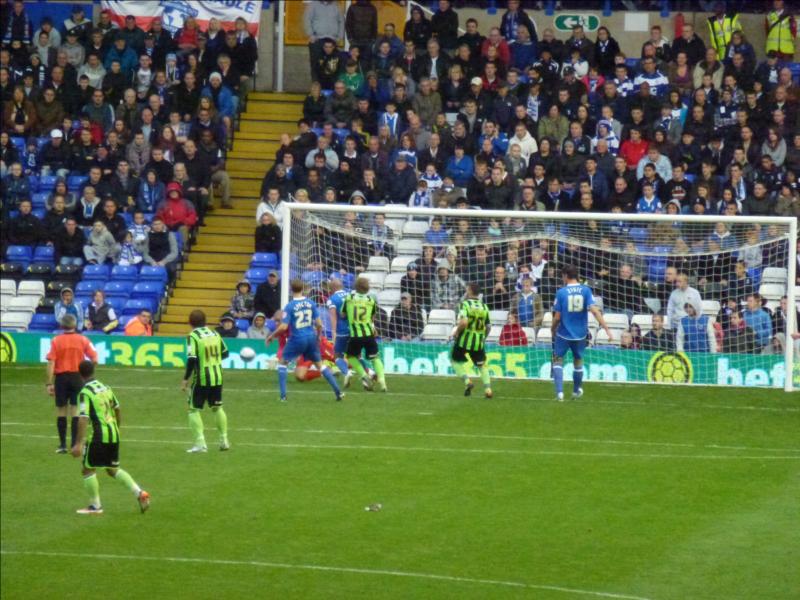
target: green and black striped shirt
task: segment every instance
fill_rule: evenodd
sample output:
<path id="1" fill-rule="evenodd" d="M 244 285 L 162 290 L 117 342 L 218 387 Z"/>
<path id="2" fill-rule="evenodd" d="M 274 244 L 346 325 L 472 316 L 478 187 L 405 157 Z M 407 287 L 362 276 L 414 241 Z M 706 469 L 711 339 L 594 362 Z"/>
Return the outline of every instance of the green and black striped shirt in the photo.
<path id="1" fill-rule="evenodd" d="M 189 335 L 187 341 L 187 357 L 189 361 L 196 359 L 193 383 L 202 387 L 221 386 L 223 382 L 222 361 L 228 354 L 227 348 L 221 336 L 215 331 L 207 327 L 200 327 L 193 330 Z"/>
<path id="2" fill-rule="evenodd" d="M 489 310 L 486 304 L 478 299 L 469 298 L 462 301 L 457 318 L 458 320 L 467 319 L 468 323 L 465 329 L 463 329 L 456 340 L 456 345 L 461 348 L 471 351 L 479 351 L 484 349 L 486 334 L 486 327 L 490 317 Z"/>
<path id="3" fill-rule="evenodd" d="M 78 396 L 80 416 L 90 419 L 92 427 L 87 433 L 87 442 L 97 441 L 104 443 L 119 443 L 119 431 L 116 416 L 116 410 L 119 406 L 119 403 L 110 387 L 94 379 L 85 383 Z"/>
<path id="4" fill-rule="evenodd" d="M 377 302 L 373 296 L 367 294 L 363 294 L 353 291 L 345 299 L 341 313 L 347 318 L 351 337 L 358 338 L 371 337 L 375 336 L 374 318 L 378 308 Z"/>

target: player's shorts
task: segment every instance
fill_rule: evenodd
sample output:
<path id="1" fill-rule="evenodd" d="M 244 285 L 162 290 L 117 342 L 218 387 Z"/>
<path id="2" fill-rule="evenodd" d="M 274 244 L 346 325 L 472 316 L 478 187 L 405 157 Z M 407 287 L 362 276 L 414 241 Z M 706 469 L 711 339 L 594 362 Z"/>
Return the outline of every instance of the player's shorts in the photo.
<path id="1" fill-rule="evenodd" d="M 293 361 L 302 356 L 306 359 L 314 363 L 321 362 L 321 356 L 318 341 L 316 337 L 300 338 L 291 338 L 290 336 L 283 350 L 282 359 L 287 362 Z"/>
<path id="2" fill-rule="evenodd" d="M 190 400 L 192 407 L 196 409 L 203 409 L 206 402 L 211 407 L 222 406 L 222 386 L 206 386 L 194 385 L 192 388 Z"/>
<path id="3" fill-rule="evenodd" d="M 88 469 L 103 468 L 115 468 L 119 467 L 119 443 L 105 443 L 93 441 L 84 445 L 83 462 L 83 466 Z"/>
<path id="4" fill-rule="evenodd" d="M 484 349 L 478 350 L 470 350 L 454 345 L 451 352 L 451 360 L 458 363 L 466 362 L 468 356 L 476 366 L 482 366 L 486 360 L 486 354 Z"/>
<path id="5" fill-rule="evenodd" d="M 77 401 L 78 395 L 83 386 L 83 381 L 79 373 L 61 373 L 55 375 L 54 383 L 55 403 L 57 407 L 63 407 L 69 404 L 77 407 Z"/>
<path id="6" fill-rule="evenodd" d="M 368 337 L 350 337 L 347 344 L 346 354 L 349 356 L 360 357 L 362 350 L 366 352 L 367 358 L 371 359 L 377 357 L 379 354 L 379 349 L 378 344 L 374 336 Z"/>
<path id="7" fill-rule="evenodd" d="M 349 340 L 349 335 L 345 335 L 337 334 L 336 339 L 334 345 L 334 353 L 337 355 L 342 355 L 346 354 L 348 344 Z"/>
<path id="8" fill-rule="evenodd" d="M 576 340 L 569 340 L 556 336 L 554 343 L 554 355 L 559 358 L 563 358 L 566 354 L 568 350 L 572 353 L 573 360 L 578 360 L 582 359 L 584 350 L 586 349 L 587 343 L 586 339 Z"/>

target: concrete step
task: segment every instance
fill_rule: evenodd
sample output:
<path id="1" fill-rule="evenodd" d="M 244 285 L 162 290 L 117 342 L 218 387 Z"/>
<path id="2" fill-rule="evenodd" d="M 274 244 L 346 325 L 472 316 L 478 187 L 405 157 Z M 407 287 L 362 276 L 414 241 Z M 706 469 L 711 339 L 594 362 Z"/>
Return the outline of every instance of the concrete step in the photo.
<path id="1" fill-rule="evenodd" d="M 248 214 L 245 218 L 227 214 L 236 209 L 227 209 L 227 210 L 214 213 L 214 216 L 207 216 L 205 222 L 207 226 L 225 226 L 229 225 L 246 226 L 255 226 L 254 215 Z M 234 199 L 238 202 L 246 202 L 251 199 Z"/>
<path id="2" fill-rule="evenodd" d="M 274 163 L 274 158 L 259 158 L 251 155 L 228 158 L 226 166 L 229 170 L 240 171 L 249 170 L 259 174 L 263 178 L 264 174 L 271 168 Z"/>
<path id="3" fill-rule="evenodd" d="M 252 252 L 253 244 L 253 240 L 248 236 L 230 236 L 226 234 L 209 234 L 201 236 L 193 251 L 209 251 L 223 253 L 237 253 Z"/>
<path id="4" fill-rule="evenodd" d="M 261 190 L 261 180 L 249 180 L 241 179 L 232 181 L 232 190 L 238 195 L 249 195 L 254 198 L 258 198 Z"/>
<path id="5" fill-rule="evenodd" d="M 257 102 L 248 102 L 245 113 L 243 113 L 243 118 L 255 118 L 265 120 L 295 120 L 300 119 L 303 115 L 302 105 L 293 103 Z"/>
<path id="6" fill-rule="evenodd" d="M 279 139 L 280 135 L 284 133 L 291 133 L 296 131 L 296 123 L 298 119 L 286 119 L 270 120 L 259 117 L 242 114 L 240 121 L 240 131 L 236 133 L 237 137 L 241 132 L 266 134 L 277 137 L 274 139 Z"/>
<path id="7" fill-rule="evenodd" d="M 250 92 L 247 97 L 249 102 L 254 101 L 268 101 L 285 102 L 298 103 L 302 104 L 305 99 L 306 95 L 299 93 L 273 92 Z"/>
<path id="8" fill-rule="evenodd" d="M 261 174 L 259 171 L 250 169 L 246 170 L 241 169 L 238 167 L 235 169 L 230 167 L 227 172 L 232 179 L 238 179 L 255 180 L 262 181 L 266 172 Z"/>
<path id="9" fill-rule="evenodd" d="M 246 225 L 239 225 L 235 224 L 225 225 L 207 225 L 202 229 L 203 235 L 210 234 L 239 235 L 251 238 L 253 238 L 256 225 L 253 223 L 249 223 Z"/>
<path id="10" fill-rule="evenodd" d="M 235 292 L 235 285 L 239 278 L 235 277 L 231 277 L 229 281 L 199 281 L 189 280 L 181 281 L 179 285 L 180 289 L 187 291 L 193 289 L 201 292 L 206 291 L 210 293 L 215 291 L 220 293 L 223 298 L 227 295 L 227 297 L 231 297 Z"/>
<path id="11" fill-rule="evenodd" d="M 232 262 L 218 263 L 211 263 L 207 262 L 203 263 L 197 262 L 186 262 L 183 266 L 182 273 L 195 272 L 230 272 L 235 269 Z M 243 263 L 245 270 L 249 262 L 245 263 Z"/>
<path id="12" fill-rule="evenodd" d="M 240 140 L 252 140 L 267 141 L 276 143 L 280 143 L 280 136 L 284 133 L 292 133 L 293 130 L 289 129 L 283 124 L 279 127 L 275 127 L 273 131 L 262 132 L 250 127 L 259 123 L 255 121 L 250 121 L 246 129 L 243 128 L 236 132 L 235 137 L 236 142 Z"/>
<path id="13" fill-rule="evenodd" d="M 192 309 L 197 308 L 194 301 L 187 299 L 177 300 L 173 298 L 167 306 L 164 312 L 172 312 L 186 308 Z M 203 303 L 205 307 L 221 308 L 224 309 L 228 307 L 230 303 L 229 299 L 205 299 Z"/>
<path id="14" fill-rule="evenodd" d="M 211 299 L 220 300 L 230 300 L 235 292 L 232 288 L 226 289 L 216 289 L 212 288 L 207 290 L 201 288 L 188 287 L 184 288 L 176 288 L 173 295 L 173 301 L 177 299 L 183 304 L 187 304 L 191 302 L 196 302 L 198 307 L 202 307 L 206 301 Z"/>
<path id="15" fill-rule="evenodd" d="M 280 147 L 280 143 L 275 141 L 270 141 L 262 139 L 242 139 L 238 137 L 234 142 L 233 151 L 245 153 L 251 153 L 266 157 L 274 158 L 275 154 Z"/>
<path id="16" fill-rule="evenodd" d="M 197 286 L 205 284 L 216 283 L 224 283 L 227 285 L 234 285 L 241 277 L 241 273 L 229 269 L 228 271 L 182 271 L 180 278 L 180 283 L 181 287 L 185 284 L 191 283 Z"/>
<path id="17" fill-rule="evenodd" d="M 244 261 L 248 265 L 253 253 L 252 249 L 236 253 L 230 252 L 208 251 L 198 250 L 196 246 L 188 255 L 186 265 L 193 264 L 220 264 L 227 265 L 240 263 L 237 261 Z"/>

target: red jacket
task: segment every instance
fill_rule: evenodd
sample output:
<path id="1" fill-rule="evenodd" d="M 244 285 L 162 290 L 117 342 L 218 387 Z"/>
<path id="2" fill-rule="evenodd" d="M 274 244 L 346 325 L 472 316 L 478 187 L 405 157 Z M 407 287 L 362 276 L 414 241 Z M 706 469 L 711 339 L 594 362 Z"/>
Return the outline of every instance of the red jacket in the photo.
<path id="1" fill-rule="evenodd" d="M 509 46 L 506 40 L 501 40 L 497 46 L 497 55 L 500 62 L 507 68 L 509 67 L 511 60 L 511 54 Z M 481 48 L 481 56 L 486 58 L 488 54 L 488 49 L 492 44 L 488 38 L 483 41 Z"/>
<path id="2" fill-rule="evenodd" d="M 193 205 L 182 197 L 182 187 L 177 182 L 172 182 L 167 185 L 167 199 L 159 205 L 156 213 L 156 217 L 162 220 L 169 229 L 173 230 L 183 225 L 189 227 L 193 227 L 197 221 L 197 215 Z M 175 197 L 171 197 L 172 191 L 177 191 L 179 195 Z"/>
<path id="3" fill-rule="evenodd" d="M 508 323 L 503 326 L 499 341 L 500 346 L 527 346 L 528 342 L 527 337 L 521 326 L 518 324 L 510 324 Z"/>
<path id="4" fill-rule="evenodd" d="M 624 158 L 629 169 L 635 169 L 638 165 L 639 161 L 647 154 L 649 143 L 645 140 L 635 143 L 630 140 L 626 140 L 620 147 L 619 156 Z"/>

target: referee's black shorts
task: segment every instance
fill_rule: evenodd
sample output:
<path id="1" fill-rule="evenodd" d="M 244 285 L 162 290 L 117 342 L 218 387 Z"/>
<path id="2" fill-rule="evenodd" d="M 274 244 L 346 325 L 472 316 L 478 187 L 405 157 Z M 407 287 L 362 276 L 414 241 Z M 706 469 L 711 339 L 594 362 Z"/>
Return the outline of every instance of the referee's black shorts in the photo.
<path id="1" fill-rule="evenodd" d="M 208 386 L 194 385 L 192 388 L 190 401 L 194 409 L 203 409 L 206 402 L 211 407 L 222 406 L 222 386 Z"/>
<path id="2" fill-rule="evenodd" d="M 75 372 L 55 374 L 54 384 L 55 400 L 56 407 L 63 407 L 68 404 L 76 406 L 78 395 L 83 386 L 83 381 L 79 373 Z"/>
<path id="3" fill-rule="evenodd" d="M 367 359 L 371 359 L 377 357 L 379 354 L 379 349 L 378 344 L 374 336 L 364 337 L 354 337 L 350 336 L 347 344 L 346 355 L 360 358 L 362 350 L 366 352 Z"/>
<path id="4" fill-rule="evenodd" d="M 484 349 L 478 350 L 467 350 L 455 344 L 452 349 L 451 356 L 452 361 L 460 363 L 467 361 L 467 355 L 476 366 L 482 366 L 486 360 L 486 354 Z"/>

